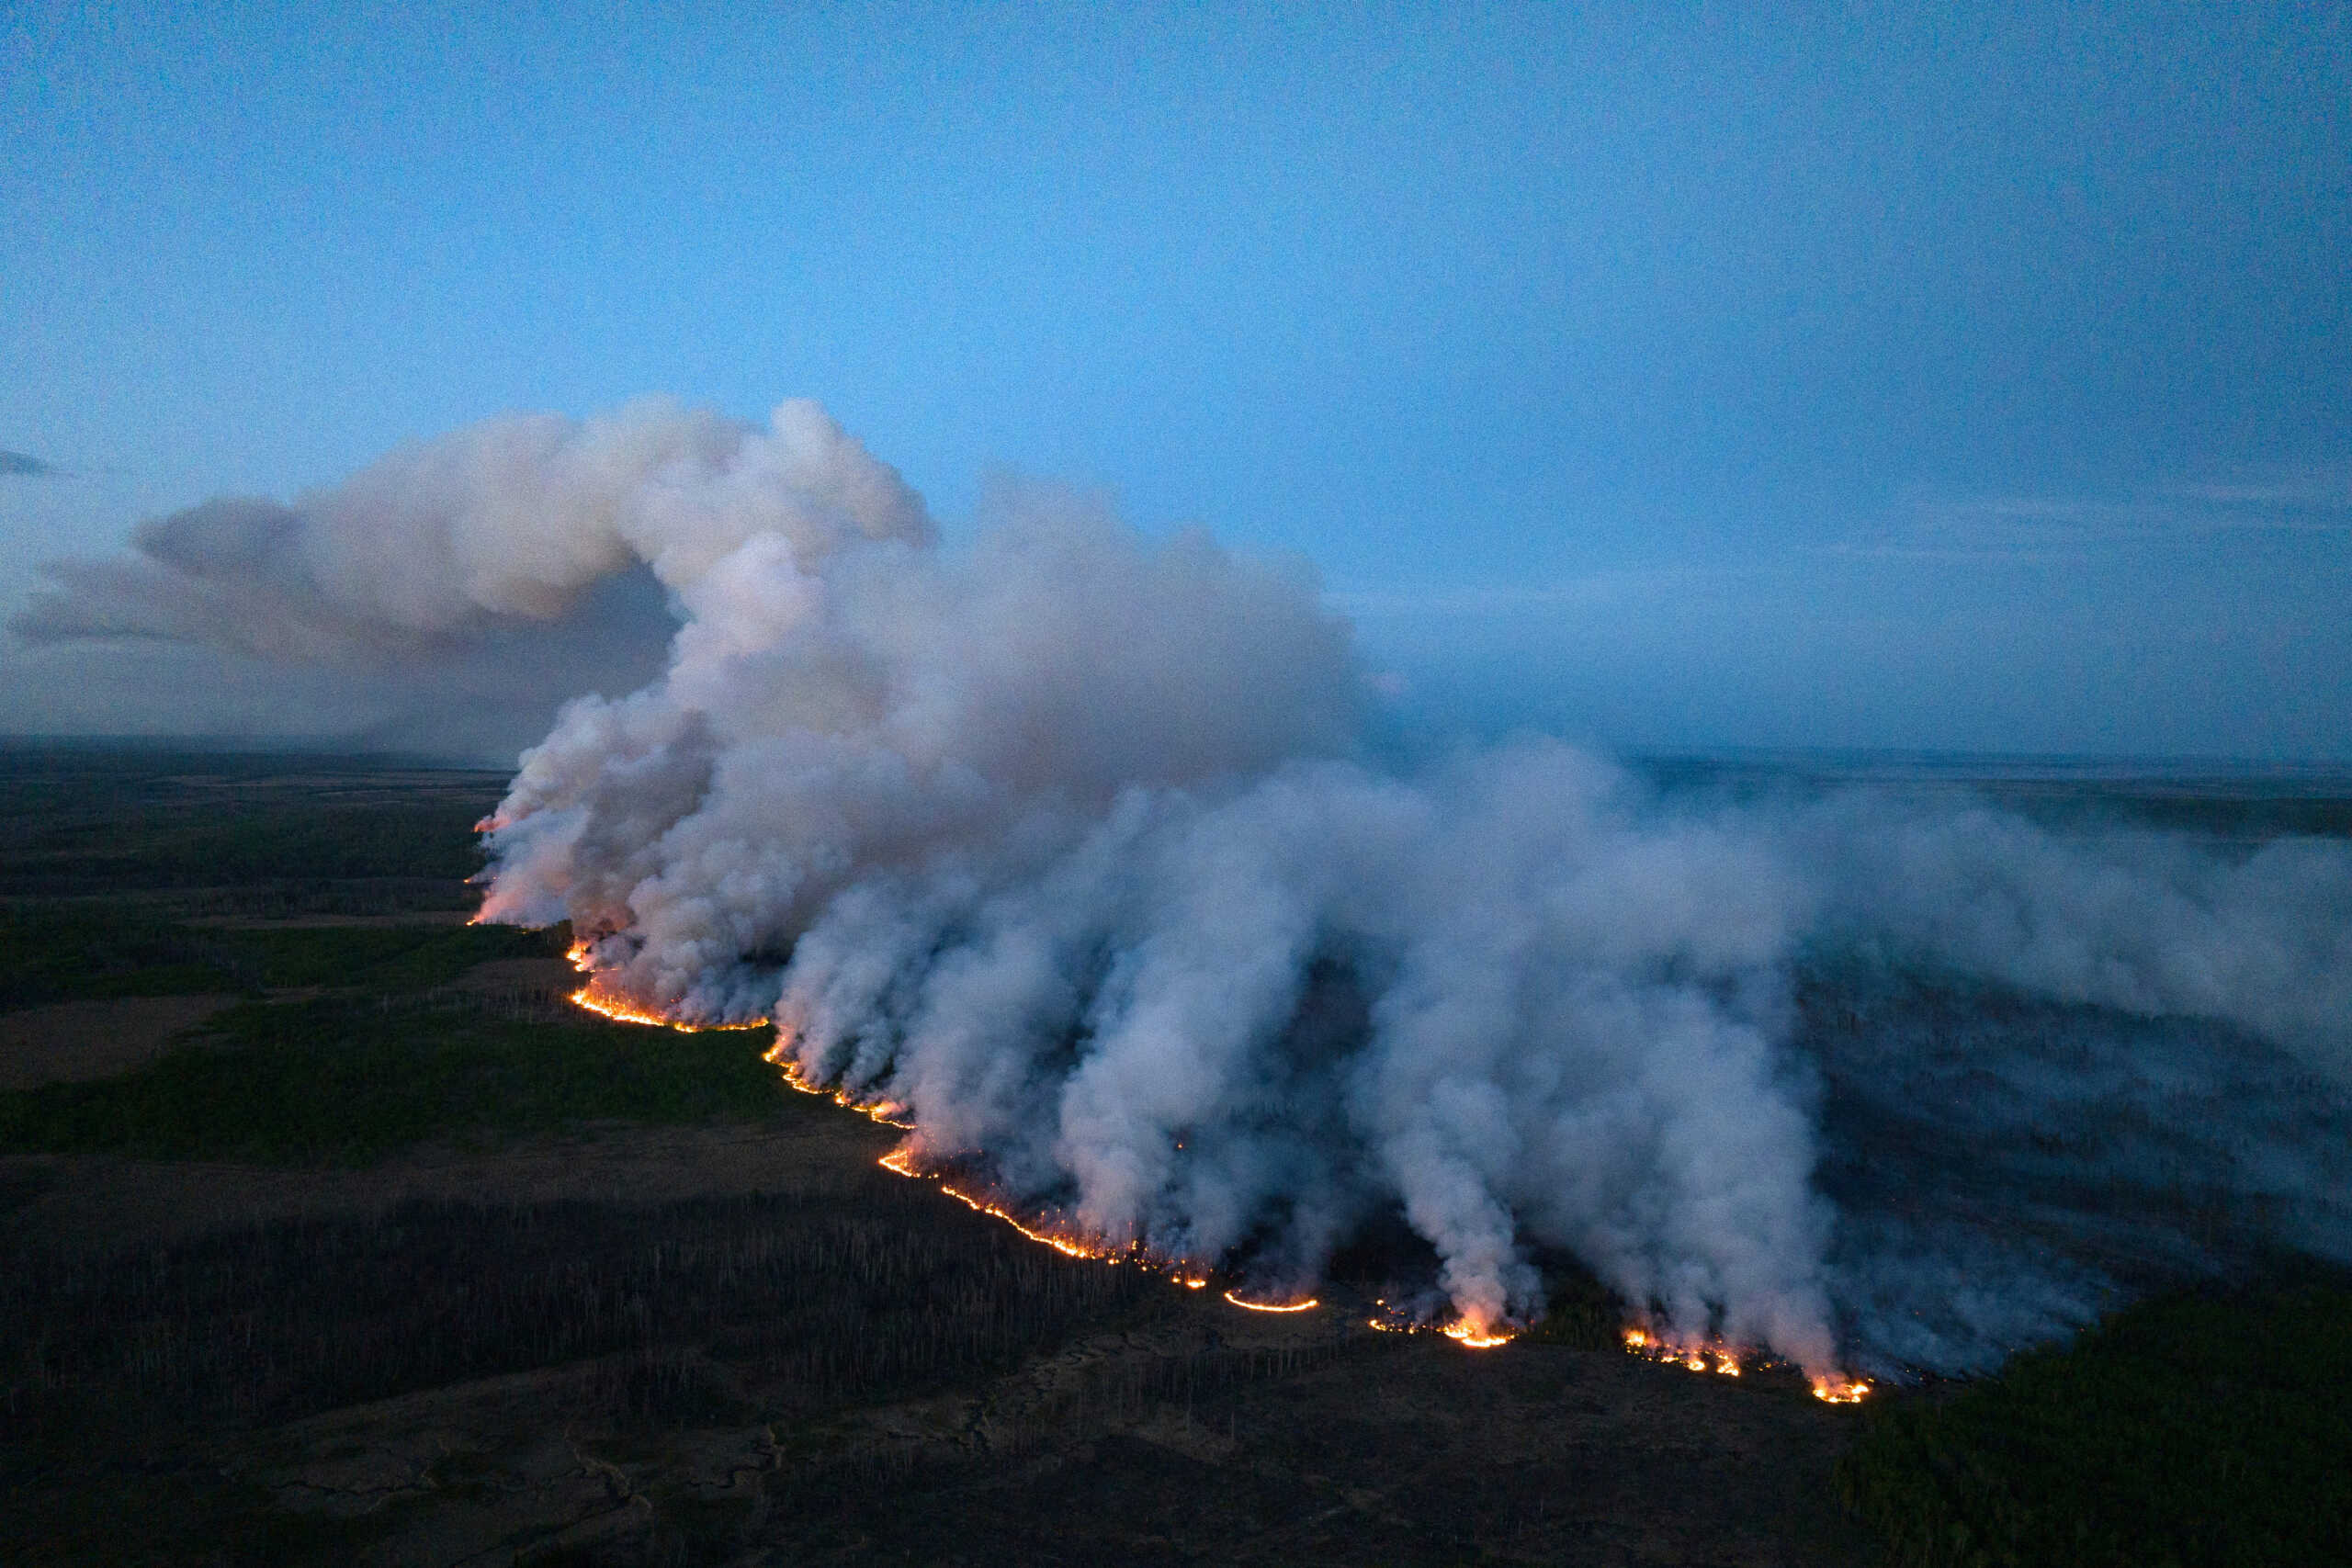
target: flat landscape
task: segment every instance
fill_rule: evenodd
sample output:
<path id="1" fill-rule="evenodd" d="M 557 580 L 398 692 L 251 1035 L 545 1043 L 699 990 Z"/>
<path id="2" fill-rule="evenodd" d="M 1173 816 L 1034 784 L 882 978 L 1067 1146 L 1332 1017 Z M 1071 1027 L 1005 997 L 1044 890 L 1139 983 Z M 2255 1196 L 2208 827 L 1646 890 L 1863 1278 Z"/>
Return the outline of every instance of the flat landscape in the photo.
<path id="1" fill-rule="evenodd" d="M 474 823 L 497 800 L 502 777 L 347 758 L 24 747 L 0 761 L 0 1536 L 24 1562 L 500 1564 L 1239 1562 L 1730 1564 L 2155 1561 L 2110 1513 L 2145 1488 L 2196 1522 L 2177 1562 L 2319 1562 L 2352 1537 L 2340 1457 L 2352 1438 L 2334 1394 L 2352 1374 L 2352 1294 L 2308 1258 L 2125 1314 L 2079 1348 L 1988 1382 L 1883 1390 L 1862 1410 L 1818 1403 L 1792 1371 L 1702 1377 L 1624 1354 L 1619 1304 L 1566 1258 L 1546 1259 L 1554 1315 L 1489 1352 L 1368 1326 L 1384 1259 L 1350 1253 L 1315 1312 L 1251 1314 L 1139 1269 L 1068 1258 L 877 1163 L 895 1134 L 782 1082 L 755 1032 L 686 1032 L 604 1021 L 570 1006 L 564 933 L 469 927 Z M 2229 832 L 2335 825 L 2342 803 L 2260 807 L 2207 804 Z M 2052 1441 L 2079 1484 L 2044 1495 L 2012 1474 L 2048 1470 Z"/>

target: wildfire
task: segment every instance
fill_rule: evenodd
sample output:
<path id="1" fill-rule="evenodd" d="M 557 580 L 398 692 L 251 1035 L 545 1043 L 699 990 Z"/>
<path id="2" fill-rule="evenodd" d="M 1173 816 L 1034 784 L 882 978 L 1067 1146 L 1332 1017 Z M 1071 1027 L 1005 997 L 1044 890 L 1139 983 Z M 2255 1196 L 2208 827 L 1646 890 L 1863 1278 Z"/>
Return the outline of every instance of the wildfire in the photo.
<path id="1" fill-rule="evenodd" d="M 1444 1336 L 1469 1348 L 1477 1349 L 1492 1348 L 1510 1342 L 1515 1336 L 1508 1332 L 1499 1332 L 1492 1325 L 1481 1325 L 1465 1319 L 1447 1325 L 1440 1330 Z"/>
<path id="2" fill-rule="evenodd" d="M 1231 1290 L 1223 1292 L 1223 1299 L 1234 1306 L 1255 1312 L 1279 1314 L 1293 1314 L 1312 1310 L 1319 1306 L 1319 1300 L 1313 1298 L 1293 1303 L 1260 1303 L 1243 1299 Z"/>
<path id="3" fill-rule="evenodd" d="M 967 1190 L 944 1179 L 931 1177 L 944 1192 L 978 1213 L 1006 1224 L 1025 1238 L 1073 1258 L 1114 1263 L 1132 1261 L 1164 1269 L 1183 1288 L 1201 1291 L 1212 1282 L 1206 1275 L 1192 1272 L 1177 1261 L 1149 1257 L 1137 1247 L 1114 1248 L 1069 1232 L 1031 1224 L 992 1198 Z M 590 981 L 568 998 L 576 1006 L 616 1021 L 693 1032 L 707 1030 L 748 1030 L 772 1027 L 772 1019 L 714 1024 L 687 1023 L 603 987 L 585 941 L 572 943 L 566 957 Z M 801 1065 L 787 1055 L 793 1041 L 787 1029 L 763 1058 L 780 1068 L 786 1085 L 801 1092 L 820 1095 L 887 1126 L 910 1130 L 904 1106 L 889 1101 L 859 1101 L 847 1089 L 831 1090 L 810 1080 Z M 1657 1338 L 1638 1326 L 1624 1330 L 1626 1348 L 1647 1358 L 1702 1371 L 1737 1377 L 1742 1370 L 1737 1355 L 1726 1345 L 1677 1346 Z M 1487 1349 L 1509 1343 L 1516 1335 L 1495 1325 L 1461 1319 L 1435 1330 L 1468 1349 Z M 1858 1404 L 1870 1389 L 1863 1380 L 1815 1379 L 1814 1396 L 1832 1404 Z M 1228 1304 L 1252 1312 L 1286 1314 L 1313 1311 L 1321 1305 L 1317 1298 L 1288 1302 L 1253 1302 L 1228 1289 L 1221 1293 Z M 923 1179 L 910 1145 L 903 1144 L 880 1158 L 879 1165 L 902 1178 Z M 1430 1326 L 1390 1317 L 1370 1318 L 1369 1327 L 1385 1332 L 1420 1332 Z"/>
<path id="4" fill-rule="evenodd" d="M 1518 1329 L 1488 1322 L 1479 1323 L 1464 1318 L 1442 1325 L 1418 1320 L 1388 1303 L 1384 1297 L 1374 1303 L 1383 1309 L 1382 1314 L 1367 1319 L 1367 1326 L 1378 1332 L 1409 1334 L 1437 1332 L 1468 1349 L 1488 1349 L 1506 1344 L 1517 1337 Z"/>
<path id="5" fill-rule="evenodd" d="M 1623 1330 L 1623 1342 L 1630 1352 L 1664 1364 L 1679 1365 L 1693 1372 L 1710 1372 L 1726 1376 L 1738 1377 L 1744 1370 L 1738 1350 L 1721 1341 L 1679 1344 L 1657 1337 L 1636 1325 Z"/>
<path id="6" fill-rule="evenodd" d="M 1679 1365 L 1692 1371 L 1713 1371 L 1720 1375 L 1739 1376 L 1744 1367 L 1738 1351 L 1720 1342 L 1702 1344 L 1678 1344 L 1660 1337 L 1639 1326 L 1624 1329 L 1623 1340 L 1628 1351 L 1665 1364 Z M 1857 1404 L 1872 1390 L 1867 1379 L 1835 1377 L 1815 1377 L 1810 1381 L 1814 1396 L 1828 1404 Z"/>
<path id="7" fill-rule="evenodd" d="M 709 1023 L 690 1023 L 647 1008 L 628 998 L 600 988 L 602 983 L 593 979 L 587 986 L 570 995 L 569 1001 L 584 1010 L 619 1022 L 668 1028 L 684 1032 L 754 1030 L 769 1027 L 771 1020 L 762 1018 L 745 1021 Z"/>
<path id="8" fill-rule="evenodd" d="M 861 1102 L 852 1098 L 847 1090 L 829 1090 L 808 1079 L 799 1064 L 786 1056 L 793 1042 L 788 1031 L 763 1055 L 763 1060 L 780 1068 L 787 1086 L 798 1091 L 830 1099 L 837 1105 L 854 1111 L 876 1122 L 904 1131 L 911 1130 L 912 1123 L 901 1119 L 908 1108 L 892 1101 Z M 890 1167 L 899 1174 L 911 1176 L 916 1173 Z"/>
<path id="9" fill-rule="evenodd" d="M 964 1190 L 943 1179 L 929 1176 L 915 1166 L 911 1145 L 903 1144 L 879 1158 L 878 1165 L 897 1175 L 914 1179 L 933 1179 L 941 1190 L 971 1209 L 1008 1224 L 1023 1236 L 1071 1258 L 1116 1263 L 1125 1260 L 1123 1254 L 1071 1234 L 1041 1229 L 1027 1224 L 997 1201 Z"/>
<path id="10" fill-rule="evenodd" d="M 607 988 L 597 973 L 586 940 L 574 940 L 565 955 L 575 970 L 590 976 L 588 983 L 567 998 L 574 1005 L 615 1021 L 650 1026 L 664 1027 L 685 1032 L 722 1030 L 752 1030 L 769 1027 L 772 1021 L 764 1017 L 746 1021 L 707 1023 L 688 1022 L 655 1010 L 620 993 Z"/>
<path id="11" fill-rule="evenodd" d="M 1129 1263 L 1167 1273 L 1172 1281 L 1189 1290 L 1203 1290 L 1212 1282 L 1207 1275 L 1196 1272 L 1182 1260 L 1152 1256 L 1139 1246 L 1114 1247 L 1069 1231 L 1030 1223 L 995 1199 L 966 1190 L 943 1178 L 928 1175 L 916 1166 L 911 1146 L 903 1144 L 879 1159 L 881 1167 L 905 1178 L 933 1180 L 942 1191 L 974 1211 L 1005 1224 L 1025 1238 L 1073 1258 L 1114 1264 Z M 1228 1290 L 1222 1298 L 1234 1306 L 1255 1312 L 1288 1314 L 1313 1310 L 1321 1304 L 1315 1299 L 1288 1303 L 1262 1303 L 1247 1300 Z M 796 1081 L 795 1086 L 807 1089 L 807 1084 Z"/>
<path id="12" fill-rule="evenodd" d="M 978 1212 L 1001 1221 L 1026 1238 L 1048 1247 L 1070 1258 L 1116 1262 L 1122 1259 L 1115 1254 L 1076 1238 L 1033 1228 L 1001 1205 L 968 1193 L 943 1180 L 939 1185 L 942 1190 Z"/>

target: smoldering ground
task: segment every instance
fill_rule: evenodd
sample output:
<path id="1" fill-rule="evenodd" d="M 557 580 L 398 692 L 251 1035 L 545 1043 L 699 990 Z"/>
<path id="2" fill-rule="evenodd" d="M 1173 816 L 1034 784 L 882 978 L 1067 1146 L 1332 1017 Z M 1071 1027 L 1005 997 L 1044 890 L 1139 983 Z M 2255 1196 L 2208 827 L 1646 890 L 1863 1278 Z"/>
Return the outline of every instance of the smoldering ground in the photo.
<path id="1" fill-rule="evenodd" d="M 635 686 L 589 677 L 627 660 L 582 657 L 582 690 L 524 761 L 491 829 L 486 916 L 532 925 L 570 919 L 607 990 L 686 1021 L 776 1020 L 778 1059 L 807 1081 L 899 1109 L 915 1163 L 977 1170 L 1007 1199 L 1104 1240 L 1227 1267 L 1272 1290 L 1307 1286 L 1349 1237 L 1399 1220 L 1431 1248 L 1421 1309 L 1482 1325 L 1528 1320 L 1544 1307 L 1532 1248 L 1566 1248 L 1673 1333 L 1761 1345 L 1811 1368 L 1973 1370 L 2154 1283 L 2232 1268 L 2270 1247 L 2352 1257 L 2352 1205 L 2338 1158 L 2352 1127 L 2352 846 L 2330 838 L 2239 843 L 2114 825 L 2052 828 L 1977 803 L 1853 789 L 1749 796 L 1657 793 L 1602 758 L 1531 739 L 1396 773 L 1367 756 L 1363 672 L 1303 567 L 1229 553 L 1198 530 L 1147 538 L 1094 500 L 1046 487 L 1002 487 L 970 544 L 944 548 L 918 496 L 811 403 L 754 428 L 656 403 L 600 421 L 501 420 L 412 449 L 294 503 L 220 503 L 144 526 L 123 558 L 64 565 L 17 628 L 52 645 L 129 637 L 424 684 L 459 666 L 495 686 L 501 638 L 534 641 L 541 681 L 565 673 L 564 649 L 614 643 L 610 582 L 658 586 L 671 628 L 664 667 Z"/>

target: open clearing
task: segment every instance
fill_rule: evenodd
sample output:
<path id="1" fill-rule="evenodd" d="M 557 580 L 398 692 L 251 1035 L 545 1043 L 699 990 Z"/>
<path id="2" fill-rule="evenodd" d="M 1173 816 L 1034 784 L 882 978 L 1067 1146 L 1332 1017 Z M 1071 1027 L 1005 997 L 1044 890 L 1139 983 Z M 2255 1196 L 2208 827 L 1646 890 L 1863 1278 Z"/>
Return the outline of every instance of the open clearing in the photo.
<path id="1" fill-rule="evenodd" d="M 163 1053 L 181 1034 L 237 999 L 230 995 L 191 995 L 75 1000 L 0 1013 L 0 1090 L 28 1089 L 52 1082 L 78 1082 L 110 1077 L 138 1067 Z"/>

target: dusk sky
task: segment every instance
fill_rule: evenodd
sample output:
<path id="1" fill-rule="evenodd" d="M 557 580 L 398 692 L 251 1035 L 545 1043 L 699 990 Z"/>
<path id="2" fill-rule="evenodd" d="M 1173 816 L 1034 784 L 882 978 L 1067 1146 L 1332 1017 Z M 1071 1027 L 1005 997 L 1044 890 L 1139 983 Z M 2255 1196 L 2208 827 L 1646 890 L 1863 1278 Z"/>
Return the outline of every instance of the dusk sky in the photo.
<path id="1" fill-rule="evenodd" d="M 1200 521 L 1231 547 L 1306 557 L 1409 730 L 1442 737 L 1533 728 L 1621 747 L 1871 747 L 2352 761 L 2352 10 L 2244 5 L 2006 7 L 341 7 L 17 6 L 0 13 L 0 602 L 20 603 L 48 558 L 114 551 L 136 523 L 221 494 L 293 497 L 410 442 L 513 410 L 591 414 L 652 392 L 757 421 L 784 398 L 813 397 L 923 493 L 952 541 L 969 533 L 983 484 L 1005 470 L 1103 487 L 1148 531 Z M 119 728 L 153 716 L 55 686 L 65 665 L 0 649 L 0 729 Z"/>

